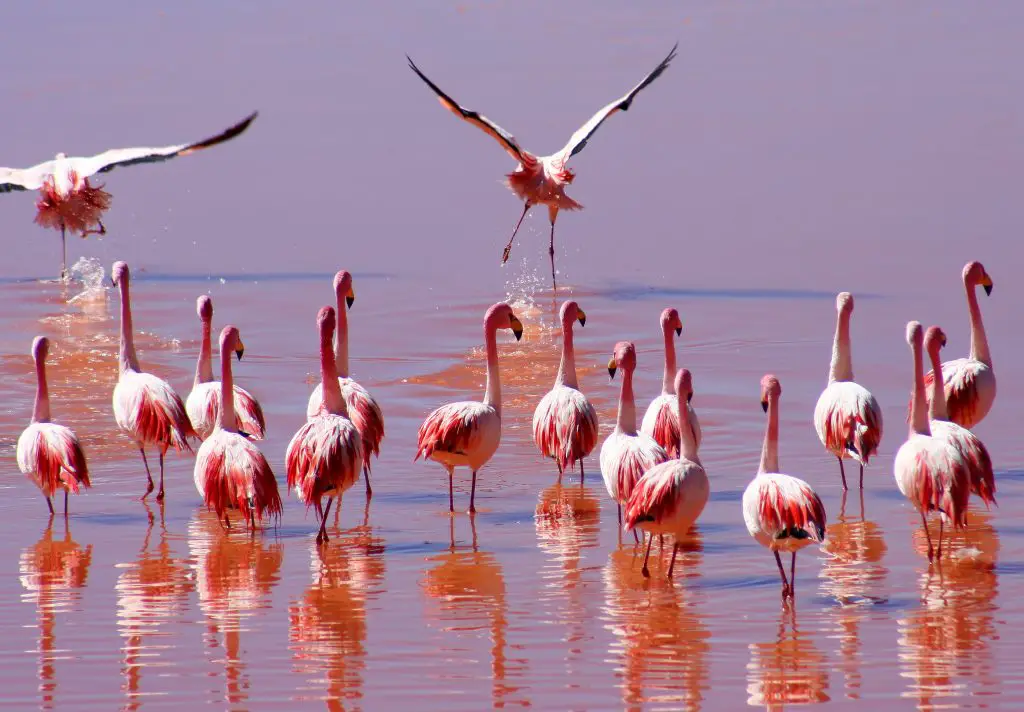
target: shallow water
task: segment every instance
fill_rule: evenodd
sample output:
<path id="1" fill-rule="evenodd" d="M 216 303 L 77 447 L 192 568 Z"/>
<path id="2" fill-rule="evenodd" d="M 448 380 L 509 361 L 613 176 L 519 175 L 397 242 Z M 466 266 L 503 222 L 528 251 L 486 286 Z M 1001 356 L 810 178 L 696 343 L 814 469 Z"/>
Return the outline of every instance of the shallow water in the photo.
<path id="1" fill-rule="evenodd" d="M 105 180 L 115 197 L 104 240 L 69 242 L 70 260 L 129 261 L 140 361 L 187 395 L 198 348 L 197 294 L 213 296 L 216 325 L 237 324 L 247 347 L 235 378 L 261 400 L 269 423 L 263 449 L 283 482 L 283 457 L 317 377 L 315 317 L 338 267 L 354 272 L 357 299 L 350 316 L 353 375 L 381 401 L 387 430 L 369 504 L 360 484 L 348 492 L 328 547 L 316 550 L 313 519 L 291 496 L 279 527 L 256 537 L 224 533 L 196 499 L 190 456 L 168 455 L 166 505 L 139 503 L 145 484 L 139 456 L 114 425 L 109 399 L 116 379 L 117 294 L 38 281 L 56 273 L 59 242 L 31 224 L 32 196 L 1 196 L 0 231 L 14 259 L 0 264 L 0 453 L 8 464 L 0 501 L 0 611 L 3 701 L 16 709 L 177 709 L 189 704 L 235 709 L 466 709 L 531 706 L 542 709 L 726 709 L 817 702 L 839 709 L 1013 708 L 1024 704 L 1023 656 L 1012 632 L 1024 622 L 1024 528 L 1018 526 L 1024 453 L 1015 425 L 1024 417 L 1019 328 L 1019 165 L 1019 51 L 1024 9 L 951 3 L 714 5 L 705 9 L 634 9 L 609 3 L 466 3 L 431 9 L 379 3 L 354 13 L 329 4 L 302 13 L 263 1 L 236 11 L 189 3 L 159 12 L 126 3 L 53 19 L 26 5 L 8 13 L 24 30 L 0 55 L 93 33 L 88 67 L 41 52 L 24 72 L 0 75 L 14 142 L 1 162 L 26 166 L 52 154 L 193 138 L 258 106 L 263 115 L 238 141 L 189 160 L 115 171 Z M 630 535 L 620 535 L 592 455 L 585 476 L 558 477 L 534 449 L 529 429 L 533 408 L 554 379 L 560 340 L 553 327 L 559 301 L 571 294 L 588 313 L 575 338 L 581 385 L 599 411 L 602 440 L 612 427 L 618 389 L 604 369 L 616 340 L 637 342 L 639 408 L 661 387 L 660 309 L 675 305 L 684 319 L 679 362 L 692 370 L 713 496 L 669 584 L 667 549 L 645 581 Z M 997 285 L 991 298 L 980 297 L 999 379 L 997 404 L 978 429 L 996 463 L 999 508 L 973 512 L 943 568 L 928 567 L 921 523 L 896 489 L 890 465 L 903 436 L 911 364 L 902 332 L 908 318 L 944 326 L 948 359 L 967 353 L 968 326 L 959 273 L 968 259 L 982 259 Z M 558 220 L 559 296 L 548 288 L 546 219 L 540 211 L 528 218 L 508 266 L 499 267 L 500 250 L 520 210 L 497 180 L 513 166 L 488 138 L 446 115 L 404 65 L 404 51 L 454 97 L 494 118 L 529 146 L 546 152 L 660 59 L 678 37 L 680 57 L 627 113 L 611 118 L 573 164 L 580 174 L 569 192 L 588 208 Z M 769 370 L 782 381 L 782 469 L 810 480 L 824 499 L 830 521 L 826 546 L 799 555 L 796 610 L 781 610 L 775 562 L 743 530 L 739 496 L 757 467 L 763 426 L 757 382 Z M 468 517 L 469 473 L 456 475 L 457 516 L 448 517 L 445 472 L 435 463 L 412 462 L 416 428 L 432 407 L 483 393 L 482 313 L 492 302 L 507 298 L 526 325 L 522 342 L 499 336 L 505 410 L 502 447 L 479 477 L 477 516 Z M 883 405 L 886 427 L 879 456 L 844 502 L 837 470 L 818 443 L 809 417 L 828 371 L 836 290 L 854 291 L 854 372 Z M 29 344 L 37 332 L 54 339 L 48 366 L 55 417 L 76 430 L 87 450 L 94 486 L 48 526 L 45 503 L 14 466 L 14 443 L 30 416 L 33 388 Z M 527 33 L 546 51 L 523 52 Z"/>

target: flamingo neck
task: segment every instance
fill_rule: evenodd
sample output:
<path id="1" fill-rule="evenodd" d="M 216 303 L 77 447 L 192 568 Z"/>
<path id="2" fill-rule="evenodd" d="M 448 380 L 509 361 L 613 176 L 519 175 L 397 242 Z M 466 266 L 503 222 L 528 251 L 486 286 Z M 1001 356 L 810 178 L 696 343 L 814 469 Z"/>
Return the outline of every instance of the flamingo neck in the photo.
<path id="1" fill-rule="evenodd" d="M 346 300 L 342 294 L 337 297 L 337 326 L 334 337 L 334 357 L 337 373 L 335 377 L 335 382 L 339 377 L 348 379 L 349 371 L 348 329 Z"/>
<path id="2" fill-rule="evenodd" d="M 925 394 L 924 375 L 921 350 L 921 344 L 916 340 L 912 345 L 912 349 L 914 361 L 914 388 L 912 393 L 910 434 L 931 435 L 928 419 L 928 415 Z M 934 375 L 939 385 L 939 396 L 945 398 L 942 392 L 941 367 Z"/>
<path id="3" fill-rule="evenodd" d="M 211 334 L 211 321 L 203 319 L 202 323 L 201 342 L 194 383 L 196 385 L 213 381 Z"/>
<path id="4" fill-rule="evenodd" d="M 36 363 L 37 386 L 33 410 L 32 422 L 38 423 L 49 422 L 51 418 L 50 413 L 50 406 L 48 394 L 48 388 L 45 369 L 45 362 L 40 358 Z"/>
<path id="5" fill-rule="evenodd" d="M 232 350 L 225 347 L 222 340 L 220 357 L 221 363 L 221 401 L 219 413 L 219 426 L 222 430 L 236 433 L 233 385 L 233 378 L 231 364 Z"/>
<path id="6" fill-rule="evenodd" d="M 850 312 L 839 312 L 834 339 L 832 357 L 830 367 L 829 382 L 842 381 L 852 381 L 854 377 L 852 366 L 852 361 L 850 337 Z"/>
<path id="7" fill-rule="evenodd" d="M 563 341 L 560 364 L 555 381 L 555 386 L 564 385 L 578 390 L 578 383 L 576 371 L 574 352 L 573 329 L 571 321 L 569 324 L 563 324 Z"/>
<path id="8" fill-rule="evenodd" d="M 971 326 L 970 359 L 980 361 L 991 367 L 992 362 L 979 304 L 977 298 L 976 287 L 968 283 L 966 290 Z"/>
<path id="9" fill-rule="evenodd" d="M 141 370 L 138 362 L 133 339 L 133 327 L 130 300 L 129 284 L 127 279 L 123 279 L 119 282 L 121 303 L 120 312 L 119 369 L 120 374 L 132 369 L 137 372 Z"/>
<path id="10" fill-rule="evenodd" d="M 769 396 L 767 413 L 768 419 L 759 468 L 759 474 L 768 473 L 775 473 L 779 472 L 778 451 L 779 425 L 779 408 L 777 396 Z"/>
<path id="11" fill-rule="evenodd" d="M 487 364 L 484 404 L 493 407 L 500 417 L 501 413 L 501 388 L 498 363 L 498 356 L 496 340 L 496 329 L 488 324 L 485 328 L 485 337 Z"/>
<path id="12" fill-rule="evenodd" d="M 694 436 L 693 430 L 689 421 L 689 410 L 686 397 L 680 394 L 678 397 L 679 417 L 680 447 L 679 454 L 681 459 L 685 459 L 701 465 L 698 453 L 698 448 Z"/>
<path id="13" fill-rule="evenodd" d="M 663 394 L 668 395 L 674 394 L 674 379 L 676 374 L 677 366 L 676 351 L 673 336 L 673 329 L 669 326 L 665 326 L 663 330 L 664 331 L 665 353 L 665 360 L 663 376 Z"/>
<path id="14" fill-rule="evenodd" d="M 323 399 L 324 407 L 328 413 L 348 417 L 348 413 L 339 382 L 339 372 L 336 360 L 336 352 L 332 351 L 331 335 L 325 332 L 321 337 L 320 353 L 321 357 L 321 372 Z"/>
<path id="15" fill-rule="evenodd" d="M 622 381 L 616 423 L 619 430 L 628 435 L 636 435 L 636 413 L 633 389 L 633 369 L 622 368 Z"/>
<path id="16" fill-rule="evenodd" d="M 941 362 L 938 349 L 934 349 L 929 352 L 932 370 L 935 377 L 933 378 L 931 399 L 929 406 L 929 416 L 931 420 L 949 421 L 943 381 L 941 375 Z"/>

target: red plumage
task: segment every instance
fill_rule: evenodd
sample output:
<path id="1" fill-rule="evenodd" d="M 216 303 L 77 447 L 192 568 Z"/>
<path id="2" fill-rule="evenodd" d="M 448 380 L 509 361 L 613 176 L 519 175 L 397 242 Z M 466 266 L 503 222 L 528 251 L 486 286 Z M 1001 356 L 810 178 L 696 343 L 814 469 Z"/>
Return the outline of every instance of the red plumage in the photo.
<path id="1" fill-rule="evenodd" d="M 946 515 L 956 530 L 966 527 L 966 516 L 970 492 L 970 476 L 963 463 L 951 458 L 947 461 L 948 467 L 933 473 L 929 463 L 929 453 L 920 451 L 916 454 L 916 475 L 913 479 L 914 488 L 908 495 L 921 511 L 928 512 L 937 511 Z"/>
<path id="2" fill-rule="evenodd" d="M 85 455 L 79 443 L 75 440 L 68 440 L 64 451 L 53 445 L 41 430 L 36 433 L 35 451 L 37 455 L 35 466 L 40 488 L 46 496 L 50 497 L 65 487 L 73 494 L 79 494 L 79 486 L 91 487 Z"/>
<path id="3" fill-rule="evenodd" d="M 670 458 L 678 458 L 680 442 L 679 423 L 678 417 L 667 406 L 658 410 L 652 435 L 655 441 L 664 447 Z"/>
<path id="4" fill-rule="evenodd" d="M 816 493 L 808 487 L 801 484 L 799 488 L 800 496 L 793 496 L 783 490 L 777 482 L 769 481 L 762 486 L 759 507 L 759 515 L 766 530 L 783 531 L 796 528 L 817 536 L 818 540 L 823 540 L 826 527 L 826 515 L 824 505 Z"/>
<path id="5" fill-rule="evenodd" d="M 422 457 L 429 459 L 434 451 L 458 453 L 465 453 L 470 447 L 471 441 L 477 430 L 477 422 L 475 418 L 466 419 L 458 408 L 462 403 L 444 405 L 431 413 L 418 430 L 417 451 L 414 461 Z"/>
<path id="6" fill-rule="evenodd" d="M 679 480 L 675 477 L 643 477 L 636 483 L 629 498 L 625 513 L 625 529 L 631 529 L 635 527 L 642 516 L 654 516 L 656 524 L 673 516 L 679 503 L 677 492 Z"/>
<path id="7" fill-rule="evenodd" d="M 367 471 L 371 471 L 370 456 L 379 456 L 380 443 L 384 436 L 383 416 L 379 408 L 374 407 L 372 403 L 361 397 L 346 398 L 346 405 L 350 419 L 360 435 L 361 440 L 363 465 Z"/>
<path id="8" fill-rule="evenodd" d="M 865 408 L 862 413 L 849 412 L 842 408 L 833 408 L 828 411 L 824 423 L 825 445 L 830 452 L 843 452 L 852 441 L 860 459 L 863 464 L 869 464 L 870 457 L 876 453 L 880 441 L 881 425 L 870 408 Z"/>
<path id="9" fill-rule="evenodd" d="M 176 393 L 170 393 L 171 402 L 166 404 L 158 398 L 153 398 L 151 393 L 146 389 L 142 389 L 139 398 L 139 405 L 135 419 L 138 435 L 143 443 L 155 443 L 181 450 L 192 452 L 192 448 L 186 439 L 190 437 L 199 438 L 186 413 L 184 403 Z M 180 432 L 184 437 L 178 437 Z"/>
<path id="10" fill-rule="evenodd" d="M 226 448 L 216 448 L 207 455 L 204 472 L 204 499 L 208 508 L 216 512 L 218 519 L 222 519 L 227 510 L 238 510 L 246 523 L 253 517 L 262 520 L 264 515 L 281 516 L 282 504 L 274 476 L 265 458 L 252 459 L 252 477 L 234 463 L 227 463 Z M 251 503 L 248 493 L 250 483 L 254 492 Z"/>
<path id="11" fill-rule="evenodd" d="M 72 190 L 67 196 L 62 196 L 55 190 L 52 177 L 49 177 L 40 190 L 40 198 L 37 202 L 37 214 L 34 221 L 42 227 L 60 230 L 63 226 L 68 232 L 80 234 L 83 238 L 98 226 L 103 213 L 110 207 L 112 196 L 100 186 L 90 186 L 88 179 L 84 179 L 79 187 Z M 72 173 L 70 180 L 73 185 L 78 183 L 77 177 Z"/>
<path id="12" fill-rule="evenodd" d="M 309 507 L 317 503 L 328 493 L 334 491 L 341 493 L 351 487 L 358 478 L 361 467 L 359 452 L 361 451 L 353 425 L 346 425 L 351 436 L 347 437 L 344 431 L 338 431 L 341 437 L 326 437 L 318 431 L 327 427 L 321 420 L 326 417 L 342 419 L 342 417 L 326 415 L 304 424 L 296 434 L 289 445 L 286 455 L 287 482 L 289 490 L 299 489 L 301 500 Z"/>

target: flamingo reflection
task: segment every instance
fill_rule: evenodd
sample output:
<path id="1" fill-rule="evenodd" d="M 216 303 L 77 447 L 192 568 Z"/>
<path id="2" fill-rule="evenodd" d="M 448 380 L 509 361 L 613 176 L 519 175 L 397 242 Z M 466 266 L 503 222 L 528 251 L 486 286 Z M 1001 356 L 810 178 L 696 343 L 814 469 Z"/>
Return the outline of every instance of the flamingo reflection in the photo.
<path id="1" fill-rule="evenodd" d="M 245 665 L 240 658 L 240 634 L 247 619 L 255 615 L 257 611 L 271 608 L 270 596 L 272 589 L 279 581 L 283 555 L 283 546 L 270 536 L 254 537 L 245 531 L 225 532 L 215 515 L 204 510 L 196 513 L 188 526 L 189 550 L 193 560 L 200 606 L 207 618 L 207 646 L 212 649 L 218 646 L 217 636 L 223 633 L 226 694 L 223 700 L 232 705 L 241 705 L 248 700 L 249 681 L 245 671 Z"/>
<path id="2" fill-rule="evenodd" d="M 641 570 L 642 554 L 632 547 L 617 547 L 610 555 L 604 571 L 606 617 L 617 640 L 610 653 L 623 659 L 615 674 L 620 678 L 624 706 L 629 709 L 641 709 L 650 702 L 695 712 L 701 708 L 710 685 L 708 657 L 711 633 L 703 623 L 701 611 L 695 604 L 695 593 L 679 583 L 696 575 L 703 558 L 703 542 L 696 526 L 685 541 L 681 541 L 676 568 L 684 573 L 674 583 L 665 576 L 645 578 Z M 667 569 L 667 557 L 659 556 L 660 565 Z"/>
<path id="3" fill-rule="evenodd" d="M 63 538 L 54 538 L 52 515 L 41 537 L 35 544 L 25 548 L 20 555 L 19 570 L 21 583 L 26 592 L 22 596 L 22 601 L 35 603 L 39 630 L 38 649 L 39 659 L 38 672 L 41 709 L 52 709 L 56 707 L 55 696 L 57 685 L 55 675 L 55 663 L 59 656 L 56 644 L 56 614 L 77 610 L 81 599 L 80 589 L 85 587 L 92 554 L 92 545 L 87 545 L 84 549 L 70 537 L 67 518 L 63 522 Z"/>
<path id="4" fill-rule="evenodd" d="M 788 606 L 781 610 L 777 638 L 772 642 L 750 644 L 751 659 L 748 665 L 748 706 L 764 706 L 766 710 L 783 710 L 786 705 L 822 703 L 830 700 L 827 693 L 829 682 L 829 664 L 827 659 L 807 634 L 798 629 L 795 609 Z"/>
<path id="5" fill-rule="evenodd" d="M 904 696 L 915 699 L 919 710 L 956 707 L 958 700 L 977 695 L 996 694 L 1001 689 L 989 645 L 998 635 L 994 619 L 998 581 L 996 569 L 999 547 L 999 538 L 988 513 L 975 511 L 970 514 L 970 527 L 953 534 L 950 550 L 955 555 L 938 566 L 929 566 L 920 577 L 921 606 L 898 622 L 901 675 L 909 680 Z M 922 531 L 914 533 L 914 544 L 919 553 L 928 548 Z"/>
<path id="6" fill-rule="evenodd" d="M 450 545 L 447 551 L 427 559 L 430 564 L 420 585 L 431 606 L 426 614 L 437 622 L 445 633 L 456 633 L 459 637 L 476 636 L 488 630 L 491 646 L 492 703 L 496 707 L 530 704 L 513 680 L 525 675 L 526 657 L 509 659 L 507 655 L 508 605 L 502 568 L 492 553 L 478 551 L 475 518 L 471 518 L 472 548 L 456 547 L 454 536 L 454 518 L 450 520 Z M 456 661 L 456 656 L 466 654 L 461 641 L 452 645 L 442 646 L 440 652 L 449 660 Z M 467 673 L 452 672 L 453 685 L 458 684 L 455 678 Z"/>

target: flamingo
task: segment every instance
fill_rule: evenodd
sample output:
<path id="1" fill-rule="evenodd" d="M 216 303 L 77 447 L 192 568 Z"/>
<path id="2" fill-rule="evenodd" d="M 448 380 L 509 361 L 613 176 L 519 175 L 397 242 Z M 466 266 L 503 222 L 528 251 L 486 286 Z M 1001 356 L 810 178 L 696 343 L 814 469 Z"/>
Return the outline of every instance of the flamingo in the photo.
<path id="1" fill-rule="evenodd" d="M 483 324 L 487 358 L 487 377 L 483 402 L 467 401 L 445 404 L 431 413 L 418 429 L 417 450 L 414 461 L 422 457 L 436 461 L 444 466 L 449 475 L 449 511 L 454 512 L 452 479 L 455 467 L 465 465 L 473 472 L 469 513 L 475 513 L 475 491 L 478 470 L 489 461 L 498 448 L 501 436 L 501 393 L 496 336 L 497 329 L 511 329 L 517 341 L 522 337 L 523 326 L 508 304 L 500 302 L 490 307 L 485 315 Z"/>
<path id="2" fill-rule="evenodd" d="M 691 372 L 681 368 L 675 378 L 674 387 L 677 395 L 678 425 L 681 436 L 677 459 L 668 460 L 650 469 L 637 481 L 627 502 L 625 527 L 630 529 L 638 527 L 649 534 L 642 572 L 645 578 L 650 576 L 647 564 L 654 535 L 672 534 L 675 539 L 668 575 L 671 579 L 680 542 L 687 534 L 702 512 L 709 498 L 709 480 L 698 456 L 694 432 L 689 422 L 687 403 L 693 393 Z"/>
<path id="3" fill-rule="evenodd" d="M 923 337 L 921 323 L 912 321 L 907 324 L 906 339 L 911 348 L 914 361 L 914 384 L 911 403 L 911 422 L 907 441 L 899 448 L 895 457 L 894 474 L 898 487 L 920 513 L 928 542 L 928 557 L 931 562 L 936 556 L 928 526 L 927 513 L 935 511 L 940 515 L 939 538 L 937 556 L 941 561 L 943 528 L 947 520 L 956 530 L 966 526 L 966 511 L 970 494 L 970 475 L 962 456 L 946 439 L 934 436 L 931 431 L 926 408 L 925 387 L 922 359 Z M 937 335 L 933 334 L 932 348 L 938 352 Z M 936 393 L 941 386 L 933 383 Z"/>
<path id="4" fill-rule="evenodd" d="M 68 427 L 51 422 L 50 405 L 45 367 L 50 342 L 45 336 L 38 336 L 33 340 L 32 351 L 37 379 L 36 392 L 31 423 L 22 433 L 17 443 L 16 458 L 19 469 L 35 483 L 45 498 L 52 518 L 54 511 L 51 499 L 62 488 L 65 494 L 64 515 L 68 516 L 68 492 L 79 493 L 81 487 L 91 487 L 85 454 L 75 433 Z"/>
<path id="5" fill-rule="evenodd" d="M 233 324 L 223 327 L 220 337 L 221 381 L 221 405 L 217 425 L 212 434 L 200 445 L 194 468 L 194 479 L 197 490 L 208 508 L 214 510 L 219 521 L 229 528 L 228 510 L 238 510 L 246 523 L 255 531 L 257 519 L 263 520 L 264 514 L 279 517 L 282 511 L 282 504 L 274 474 L 266 458 L 255 444 L 237 430 L 234 406 L 231 362 L 232 351 L 240 361 L 245 349 L 238 330 Z"/>
<path id="6" fill-rule="evenodd" d="M 820 441 L 838 459 L 844 492 L 847 488 L 843 458 L 852 458 L 860 464 L 860 487 L 863 488 L 864 466 L 877 451 L 882 435 L 883 427 L 882 412 L 874 396 L 866 389 L 854 381 L 850 339 L 850 320 L 854 307 L 853 296 L 847 292 L 840 292 L 836 299 L 837 321 L 828 384 L 819 397 L 814 410 L 814 425 Z"/>
<path id="7" fill-rule="evenodd" d="M 968 429 L 949 421 L 944 397 L 933 397 L 929 404 L 929 425 L 933 436 L 945 440 L 957 450 L 968 468 L 971 486 L 971 492 L 979 496 L 988 508 L 990 504 L 996 503 L 994 473 L 991 458 L 986 448 L 980 439 Z M 928 327 L 925 336 L 925 348 L 930 358 L 933 371 L 937 369 L 941 372 L 939 350 L 947 344 L 944 332 L 937 326 Z M 930 387 L 941 394 L 941 387 L 933 378 Z"/>
<path id="8" fill-rule="evenodd" d="M 182 400 L 167 382 L 141 369 L 134 346 L 130 296 L 130 274 L 128 264 L 119 260 L 112 266 L 112 283 L 119 288 L 121 301 L 119 355 L 119 378 L 113 392 L 113 408 L 115 420 L 120 429 L 131 437 L 139 447 L 147 474 L 148 484 L 143 500 L 153 491 L 154 486 L 145 451 L 146 445 L 156 445 L 159 451 L 160 485 L 157 500 L 162 501 L 164 497 L 164 457 L 168 448 L 193 451 L 186 438 L 197 436 L 188 417 Z"/>
<path id="9" fill-rule="evenodd" d="M 476 126 L 497 140 L 508 154 L 518 162 L 516 169 L 507 176 L 506 186 L 524 201 L 524 208 L 503 253 L 502 264 L 508 260 L 514 239 L 529 209 L 536 204 L 546 205 L 551 226 L 549 250 L 553 284 L 556 288 L 554 249 L 554 227 L 559 210 L 580 210 L 583 206 L 565 194 L 566 186 L 574 181 L 575 175 L 566 165 L 571 157 L 582 151 L 591 137 L 604 121 L 619 110 L 627 111 L 636 95 L 661 75 L 675 56 L 678 42 L 663 61 L 625 95 L 602 108 L 574 133 L 563 148 L 550 156 L 537 156 L 521 148 L 513 136 L 483 115 L 460 105 L 423 74 L 407 54 L 408 65 L 437 96 L 442 106 L 461 119 Z"/>
<path id="10" fill-rule="evenodd" d="M 349 377 L 347 308 L 351 307 L 355 300 L 351 274 L 343 269 L 335 275 L 333 283 L 337 304 L 337 328 L 334 339 L 334 356 L 339 382 L 349 418 L 359 432 L 363 450 L 361 458 L 367 497 L 372 496 L 372 489 L 369 481 L 371 456 L 379 457 L 380 443 L 384 436 L 384 420 L 380 406 L 365 388 Z M 307 407 L 307 419 L 312 420 L 320 413 L 323 403 L 323 384 L 318 384 L 311 395 Z"/>
<path id="11" fill-rule="evenodd" d="M 198 436 L 205 440 L 216 427 L 220 406 L 221 384 L 214 380 L 212 365 L 211 333 L 213 310 L 212 300 L 206 294 L 197 298 L 197 312 L 202 325 L 200 350 L 193 387 L 185 402 L 186 412 Z M 255 440 L 262 440 L 265 436 L 265 419 L 260 403 L 247 391 L 236 384 L 233 388 L 236 429 Z"/>
<path id="12" fill-rule="evenodd" d="M 573 339 L 573 323 L 578 320 L 581 326 L 585 326 L 587 316 L 574 300 L 564 302 L 560 310 L 563 339 L 561 358 L 554 386 L 542 399 L 535 410 L 532 423 L 534 439 L 543 456 L 555 458 L 560 480 L 563 471 L 578 461 L 581 469 L 581 485 L 584 477 L 583 458 L 590 454 L 596 445 L 598 432 L 598 421 L 596 411 L 584 394 L 580 391 L 576 372 Z"/>
<path id="13" fill-rule="evenodd" d="M 672 331 L 677 336 L 682 334 L 682 324 L 678 311 L 673 308 L 666 308 L 661 315 L 660 320 L 665 346 L 665 363 L 663 377 L 663 391 L 649 405 L 642 420 L 640 431 L 651 437 L 664 448 L 670 457 L 677 457 L 680 439 L 678 429 L 679 415 L 677 411 L 678 401 L 674 388 L 674 380 L 676 376 L 676 354 Z M 687 401 L 688 419 L 697 448 L 701 445 L 702 434 L 697 415 L 692 406 L 692 402 Z"/>
<path id="14" fill-rule="evenodd" d="M 348 417 L 348 412 L 341 388 L 332 345 L 335 334 L 336 321 L 335 308 L 326 305 L 318 312 L 317 323 L 320 337 L 321 383 L 325 399 L 316 416 L 305 423 L 296 433 L 289 443 L 286 452 L 287 484 L 307 506 L 314 506 L 321 524 L 315 542 L 319 544 L 327 542 L 326 521 L 334 498 L 340 498 L 359 478 L 364 449 L 358 430 Z M 326 508 L 322 508 L 321 501 L 324 496 L 328 497 Z"/>
<path id="15" fill-rule="evenodd" d="M 607 491 L 618 507 L 618 524 L 622 527 L 622 506 L 627 505 L 636 483 L 645 472 L 669 460 L 668 452 L 650 436 L 636 432 L 636 412 L 632 384 L 636 361 L 635 347 L 631 342 L 623 341 L 616 344 L 612 357 L 608 364 L 609 376 L 613 378 L 620 367 L 623 373 L 615 428 L 602 445 L 600 456 L 601 472 Z"/>
<path id="16" fill-rule="evenodd" d="M 987 295 L 991 295 L 994 283 L 981 263 L 974 260 L 963 267 L 962 277 L 967 299 L 971 328 L 970 352 L 968 357 L 941 363 L 941 372 L 949 420 L 966 428 L 972 428 L 983 420 L 991 408 L 996 395 L 996 381 L 987 339 L 976 294 L 976 287 L 981 286 Z M 929 388 L 935 372 L 930 370 L 925 376 L 926 399 L 931 400 Z"/>
<path id="17" fill-rule="evenodd" d="M 101 219 L 104 212 L 110 207 L 111 196 L 102 185 L 91 185 L 89 179 L 96 174 L 108 172 L 118 167 L 143 163 L 164 161 L 189 154 L 227 141 L 241 134 L 258 115 L 254 113 L 217 135 L 196 142 L 157 148 L 134 148 L 112 149 L 90 157 L 70 157 L 58 152 L 55 158 L 25 169 L 0 168 L 0 193 L 29 190 L 40 190 L 35 223 L 44 228 L 60 230 L 62 242 L 62 260 L 61 281 L 67 280 L 66 231 L 84 238 L 91 234 L 103 235 L 107 232 Z"/>
<path id="18" fill-rule="evenodd" d="M 782 390 L 778 378 L 768 373 L 761 379 L 761 406 L 769 414 L 758 473 L 745 490 L 742 499 L 743 516 L 748 532 L 760 544 L 773 552 L 782 580 L 782 600 L 795 598 L 795 563 L 797 551 L 812 543 L 824 543 L 826 532 L 826 513 L 822 501 L 808 483 L 801 479 L 779 472 L 778 453 L 779 425 L 779 400 Z M 788 582 L 779 551 L 791 553 L 790 576 Z"/>

